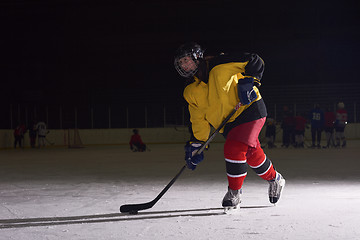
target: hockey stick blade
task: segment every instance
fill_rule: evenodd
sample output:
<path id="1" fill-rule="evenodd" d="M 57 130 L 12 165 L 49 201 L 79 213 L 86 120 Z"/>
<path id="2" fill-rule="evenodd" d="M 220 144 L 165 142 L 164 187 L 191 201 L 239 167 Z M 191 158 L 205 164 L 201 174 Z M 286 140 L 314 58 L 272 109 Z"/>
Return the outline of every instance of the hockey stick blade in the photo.
<path id="1" fill-rule="evenodd" d="M 182 173 L 185 170 L 186 166 L 187 165 L 184 165 L 177 174 L 168 184 L 160 193 L 155 199 L 151 201 L 146 203 L 134 204 L 126 204 L 121 206 L 120 208 L 120 212 L 125 213 L 137 213 L 138 211 L 147 209 L 152 208 L 174 183 L 177 179 Z"/>
<path id="2" fill-rule="evenodd" d="M 123 213 L 136 213 L 141 210 L 145 210 L 153 207 L 155 203 L 152 200 L 151 202 L 139 204 L 126 204 L 121 206 L 120 208 L 120 212 Z"/>

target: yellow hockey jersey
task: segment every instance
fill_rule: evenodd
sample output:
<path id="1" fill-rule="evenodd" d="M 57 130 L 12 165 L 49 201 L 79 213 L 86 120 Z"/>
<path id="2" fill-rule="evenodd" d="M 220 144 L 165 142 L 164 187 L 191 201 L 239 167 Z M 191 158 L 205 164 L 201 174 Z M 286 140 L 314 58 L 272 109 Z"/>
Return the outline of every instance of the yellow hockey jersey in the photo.
<path id="1" fill-rule="evenodd" d="M 257 98 L 247 105 L 241 106 L 228 122 L 233 122 L 237 118 L 248 108 L 255 102 L 260 100 L 261 96 L 259 90 L 255 85 L 260 85 L 260 78 L 262 77 L 263 67 L 263 61 L 256 55 L 256 59 L 247 57 L 247 61 L 237 61 L 239 62 L 230 61 L 219 64 L 215 62 L 215 66 L 211 68 L 207 84 L 196 77 L 193 77 L 195 81 L 187 86 L 184 90 L 183 95 L 189 105 L 190 119 L 192 126 L 192 133 L 195 138 L 200 141 L 205 141 L 208 139 L 210 132 L 210 125 L 217 128 L 233 109 L 239 101 L 237 83 L 246 76 L 251 76 L 255 77 L 255 84 L 253 88 L 257 95 Z M 255 59 L 257 62 L 257 67 L 253 67 Z M 225 129 L 221 129 L 221 134 Z M 258 67 L 260 63 L 262 67 Z M 251 66 L 248 66 L 249 62 Z"/>

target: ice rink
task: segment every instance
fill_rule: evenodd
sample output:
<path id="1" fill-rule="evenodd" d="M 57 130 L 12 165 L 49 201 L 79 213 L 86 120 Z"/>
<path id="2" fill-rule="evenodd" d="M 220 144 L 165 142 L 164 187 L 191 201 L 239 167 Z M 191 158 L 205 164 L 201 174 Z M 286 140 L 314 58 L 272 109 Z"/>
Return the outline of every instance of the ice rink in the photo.
<path id="1" fill-rule="evenodd" d="M 169 190 L 152 209 L 141 211 L 137 216 L 119 213 L 120 205 L 131 203 L 143 203 L 153 200 L 184 165 L 182 144 L 150 145 L 151 152 L 133 153 L 125 146 L 92 146 L 80 149 L 70 149 L 58 147 L 42 149 L 13 149 L 0 151 L 0 239 L 82 239 L 86 240 L 131 239 L 262 239 L 320 239 L 360 239 L 360 141 L 349 141 L 346 149 L 265 149 L 266 153 L 286 179 L 286 186 L 279 203 L 275 206 L 269 203 L 267 194 L 268 183 L 258 177 L 249 169 L 243 188 L 241 209 L 233 214 L 224 214 L 220 204 L 227 190 L 227 184 L 223 154 L 223 144 L 215 142 L 205 154 L 205 159 L 195 171 L 186 170 Z"/>

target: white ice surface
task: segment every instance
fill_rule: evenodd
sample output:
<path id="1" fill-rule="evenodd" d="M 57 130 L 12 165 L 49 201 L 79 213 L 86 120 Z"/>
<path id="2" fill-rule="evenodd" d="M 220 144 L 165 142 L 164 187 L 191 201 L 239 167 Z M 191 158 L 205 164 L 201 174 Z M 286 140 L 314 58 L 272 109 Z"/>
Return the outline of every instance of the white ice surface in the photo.
<path id="1" fill-rule="evenodd" d="M 169 190 L 153 208 L 142 211 L 137 215 L 126 215 L 119 213 L 119 205 L 131 203 L 143 203 L 153 200 L 183 166 L 183 145 L 150 145 L 151 152 L 137 153 L 130 152 L 127 146 L 91 147 L 80 149 L 50 148 L 46 149 L 0 150 L 0 239 L 92 239 L 96 240 L 119 239 L 287 239 L 360 239 L 360 141 L 349 141 L 347 149 L 265 149 L 266 153 L 286 179 L 286 187 L 278 204 L 274 206 L 269 203 L 267 193 L 268 183 L 259 178 L 249 169 L 243 188 L 241 209 L 233 214 L 222 214 L 221 201 L 227 189 L 227 184 L 222 150 L 223 144 L 213 144 L 205 154 L 205 159 L 195 171 L 186 170 Z"/>

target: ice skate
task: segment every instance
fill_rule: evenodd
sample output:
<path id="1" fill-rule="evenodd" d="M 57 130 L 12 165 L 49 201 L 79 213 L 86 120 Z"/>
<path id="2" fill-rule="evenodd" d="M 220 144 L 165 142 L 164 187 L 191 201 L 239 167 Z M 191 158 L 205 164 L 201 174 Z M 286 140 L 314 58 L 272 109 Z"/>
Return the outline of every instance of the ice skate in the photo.
<path id="1" fill-rule="evenodd" d="M 241 199 L 242 189 L 237 190 L 233 190 L 228 187 L 228 191 L 225 195 L 222 202 L 222 206 L 224 207 L 224 212 L 227 213 L 232 210 L 238 209 L 241 202 Z"/>
<path id="2" fill-rule="evenodd" d="M 278 202 L 279 199 L 285 185 L 285 180 L 280 173 L 276 172 L 276 176 L 275 179 L 268 181 L 269 183 L 269 201 L 274 204 Z"/>

